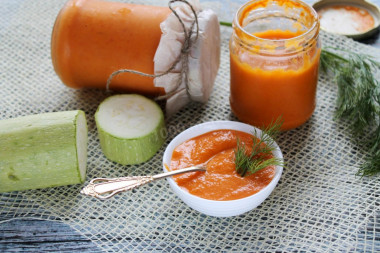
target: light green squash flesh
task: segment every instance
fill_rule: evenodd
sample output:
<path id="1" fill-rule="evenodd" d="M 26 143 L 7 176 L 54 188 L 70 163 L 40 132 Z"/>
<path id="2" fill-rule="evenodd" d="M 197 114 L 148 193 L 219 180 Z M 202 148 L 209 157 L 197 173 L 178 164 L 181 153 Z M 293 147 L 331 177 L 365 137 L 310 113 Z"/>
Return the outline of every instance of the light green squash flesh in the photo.
<path id="1" fill-rule="evenodd" d="M 84 112 L 79 110 L 74 111 L 56 112 L 33 115 L 10 119 L 0 120 L 0 192 L 18 191 L 30 189 L 36 189 L 82 183 L 85 181 L 87 158 L 87 124 Z"/>
<path id="2" fill-rule="evenodd" d="M 166 131 L 163 112 L 159 106 L 153 101 L 140 95 L 132 94 L 126 94 L 122 95 L 116 95 L 108 98 L 100 104 L 95 115 L 95 119 L 98 131 L 98 135 L 103 153 L 110 160 L 124 165 L 137 164 L 142 163 L 153 157 L 164 143 L 166 136 Z"/>

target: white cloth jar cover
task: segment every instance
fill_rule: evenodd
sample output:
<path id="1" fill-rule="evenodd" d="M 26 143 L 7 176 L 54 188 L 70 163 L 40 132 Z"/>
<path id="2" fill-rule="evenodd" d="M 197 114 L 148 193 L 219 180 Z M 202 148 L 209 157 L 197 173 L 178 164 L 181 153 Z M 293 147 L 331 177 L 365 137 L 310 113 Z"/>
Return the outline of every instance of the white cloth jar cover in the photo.
<path id="1" fill-rule="evenodd" d="M 170 72 L 160 77 L 156 77 L 154 81 L 156 87 L 164 87 L 166 94 L 173 93 L 173 95 L 167 97 L 166 112 L 169 116 L 175 113 L 190 101 L 194 101 L 206 103 L 211 93 L 218 70 L 220 62 L 220 33 L 219 22 L 216 14 L 211 9 L 202 10 L 198 0 L 193 1 L 187 1 L 191 5 L 182 4 L 175 9 L 178 16 L 182 21 L 187 31 L 189 31 L 196 18 L 198 19 L 199 30 L 192 33 L 190 41 L 195 43 L 191 45 L 188 55 L 187 62 L 180 61 Z M 186 35 L 181 24 L 175 14 L 171 13 L 167 19 L 161 24 L 162 36 L 154 58 L 154 69 L 155 75 L 165 73 L 176 61 L 183 54 L 182 47 L 186 40 Z M 190 5 L 193 7 L 196 13 L 195 17 Z M 180 73 L 186 72 L 186 76 Z M 192 29 L 196 29 L 195 25 Z"/>

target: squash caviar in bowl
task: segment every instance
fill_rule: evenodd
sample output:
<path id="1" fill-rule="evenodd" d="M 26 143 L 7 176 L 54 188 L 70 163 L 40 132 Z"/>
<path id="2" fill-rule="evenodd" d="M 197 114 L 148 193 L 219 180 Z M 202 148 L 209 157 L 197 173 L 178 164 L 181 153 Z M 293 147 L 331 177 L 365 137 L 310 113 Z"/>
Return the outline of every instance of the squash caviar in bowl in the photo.
<path id="1" fill-rule="evenodd" d="M 206 167 L 206 172 L 201 171 L 184 174 L 168 178 L 171 188 L 180 199 L 192 208 L 207 215 L 225 217 L 240 215 L 253 209 L 262 203 L 271 193 L 277 184 L 281 176 L 283 168 L 281 165 L 270 165 L 256 172 L 242 176 L 236 169 L 236 153 L 238 145 L 246 147 L 245 151 L 251 152 L 254 148 L 254 144 L 267 145 L 259 142 L 263 132 L 245 123 L 226 121 L 214 121 L 200 124 L 192 127 L 179 134 L 169 144 L 165 151 L 163 158 L 163 171 L 175 170 L 204 163 Z M 283 157 L 278 145 L 273 141 L 271 145 L 272 151 L 263 157 L 262 162 L 272 158 L 282 162 Z"/>

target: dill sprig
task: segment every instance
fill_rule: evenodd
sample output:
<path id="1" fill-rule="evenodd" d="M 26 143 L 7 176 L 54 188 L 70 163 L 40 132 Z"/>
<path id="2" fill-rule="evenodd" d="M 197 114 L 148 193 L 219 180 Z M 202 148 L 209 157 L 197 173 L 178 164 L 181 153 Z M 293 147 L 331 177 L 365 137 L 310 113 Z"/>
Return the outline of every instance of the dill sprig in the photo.
<path id="1" fill-rule="evenodd" d="M 230 22 L 220 21 L 220 25 L 225 26 L 232 27 L 232 23 Z"/>
<path id="2" fill-rule="evenodd" d="M 373 73 L 380 68 L 380 63 L 374 60 L 371 56 L 357 53 L 340 50 L 346 57 L 329 50 L 325 49 L 321 53 L 320 63 L 321 71 L 332 75 L 338 88 L 337 108 L 335 114 L 335 119 L 347 119 L 350 128 L 355 136 L 359 141 L 361 136 L 369 131 L 375 126 L 377 126 L 369 143 L 363 143 L 369 146 L 369 156 L 360 167 L 357 173 L 360 176 L 371 176 L 380 172 L 380 125 L 379 121 L 380 117 L 380 85 Z M 333 49 L 335 52 L 339 49 Z"/>
<path id="3" fill-rule="evenodd" d="M 283 160 L 276 157 L 269 157 L 273 155 L 273 151 L 275 150 L 274 143 L 280 132 L 280 129 L 283 121 L 279 118 L 263 130 L 260 138 L 256 138 L 257 134 L 256 130 L 254 131 L 252 139 L 253 143 L 250 151 L 237 137 L 237 146 L 235 150 L 235 167 L 238 174 L 243 177 L 250 175 L 256 172 L 269 166 L 283 166 Z"/>

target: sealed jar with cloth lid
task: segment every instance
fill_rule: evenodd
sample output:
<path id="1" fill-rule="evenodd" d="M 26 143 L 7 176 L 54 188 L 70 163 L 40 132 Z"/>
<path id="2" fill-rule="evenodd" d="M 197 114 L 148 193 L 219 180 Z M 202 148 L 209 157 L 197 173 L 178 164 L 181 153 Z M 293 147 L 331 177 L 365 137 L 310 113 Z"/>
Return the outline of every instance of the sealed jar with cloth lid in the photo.
<path id="1" fill-rule="evenodd" d="M 313 113 L 316 103 L 316 90 L 318 79 L 318 70 L 321 46 L 319 36 L 319 21 L 317 13 L 313 8 L 299 0 L 253 0 L 242 6 L 238 11 L 233 22 L 233 31 L 230 43 L 230 67 L 231 73 L 230 92 L 230 103 L 233 113 L 242 121 L 258 127 L 264 127 L 269 125 L 279 117 L 283 120 L 282 131 L 298 127 L 307 121 Z"/>
<path id="2" fill-rule="evenodd" d="M 65 85 L 74 88 L 95 88 L 115 90 L 120 92 L 135 93 L 156 97 L 163 96 L 166 100 L 166 111 L 168 115 L 174 113 L 190 101 L 207 102 L 211 92 L 219 66 L 220 59 L 220 33 L 217 15 L 209 9 L 202 9 L 198 0 L 170 0 L 168 7 L 133 4 L 100 0 L 68 0 L 59 13 L 53 29 L 51 43 L 51 57 L 55 71 Z"/>

